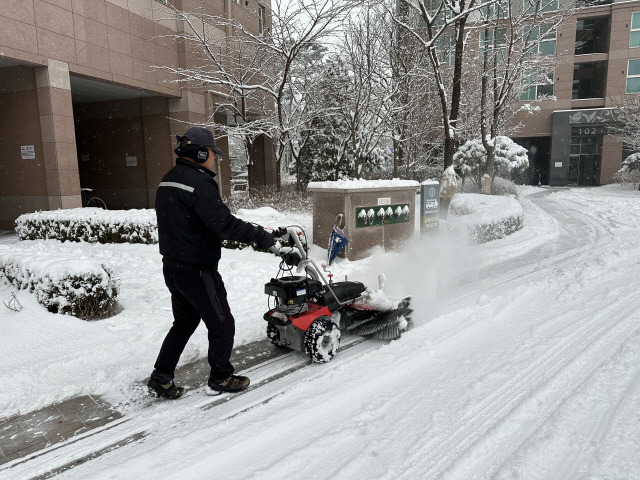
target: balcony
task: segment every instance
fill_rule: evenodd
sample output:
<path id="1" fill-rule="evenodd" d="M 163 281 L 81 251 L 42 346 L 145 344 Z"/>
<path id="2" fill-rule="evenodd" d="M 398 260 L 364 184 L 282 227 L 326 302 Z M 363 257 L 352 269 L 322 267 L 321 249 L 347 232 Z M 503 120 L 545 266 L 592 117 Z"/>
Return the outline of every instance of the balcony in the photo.
<path id="1" fill-rule="evenodd" d="M 575 55 L 582 55 L 608 53 L 609 49 L 610 23 L 610 16 L 603 17 L 583 18 L 577 20 L 576 28 L 575 49 Z"/>

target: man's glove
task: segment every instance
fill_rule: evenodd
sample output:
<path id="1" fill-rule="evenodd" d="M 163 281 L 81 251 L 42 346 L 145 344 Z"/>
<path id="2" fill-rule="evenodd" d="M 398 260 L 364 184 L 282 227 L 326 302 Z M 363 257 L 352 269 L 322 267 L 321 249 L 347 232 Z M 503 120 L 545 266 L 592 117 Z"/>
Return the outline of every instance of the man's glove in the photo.
<path id="1" fill-rule="evenodd" d="M 275 245 L 275 241 L 274 236 L 270 233 L 263 229 L 261 229 L 263 234 L 263 235 L 257 242 L 257 246 L 261 249 L 266 250 Z"/>

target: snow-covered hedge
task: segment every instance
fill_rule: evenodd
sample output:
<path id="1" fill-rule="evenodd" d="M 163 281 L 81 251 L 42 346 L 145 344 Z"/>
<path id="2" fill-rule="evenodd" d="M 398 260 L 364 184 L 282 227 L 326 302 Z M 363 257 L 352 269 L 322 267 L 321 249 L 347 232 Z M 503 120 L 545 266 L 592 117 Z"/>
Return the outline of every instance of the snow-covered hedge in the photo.
<path id="1" fill-rule="evenodd" d="M 459 194 L 454 196 L 449 208 L 450 215 L 457 216 L 455 222 L 462 225 L 467 231 L 471 239 L 471 243 L 478 244 L 505 237 L 521 229 L 524 224 L 524 212 L 519 202 L 514 197 L 474 194 Z"/>
<path id="2" fill-rule="evenodd" d="M 158 242 L 156 217 L 154 210 L 147 209 L 135 210 L 105 210 L 97 208 L 78 208 L 74 209 L 64 209 L 23 214 L 16 219 L 16 233 L 21 240 L 49 239 L 55 239 L 63 241 L 80 241 L 106 243 L 134 243 L 153 244 Z"/>
<path id="3" fill-rule="evenodd" d="M 72 315 L 84 319 L 92 319 L 108 316 L 115 308 L 118 291 L 117 285 L 112 273 L 107 267 L 89 259 L 80 259 L 74 256 L 55 253 L 55 258 L 43 244 L 0 246 L 0 280 L 5 279 L 16 288 L 28 290 L 35 293 L 38 302 L 52 312 Z"/>
<path id="4" fill-rule="evenodd" d="M 105 210 L 97 208 L 77 208 L 75 209 L 63 209 L 23 214 L 16 219 L 16 232 L 20 240 L 40 240 L 53 239 L 63 241 L 102 243 L 131 243 L 154 244 L 158 243 L 157 222 L 155 211 L 151 209 L 129 210 Z M 223 240 L 222 248 L 241 249 L 251 246 L 256 250 L 266 252 L 270 251 L 258 249 L 256 243 L 246 244 L 231 240 Z"/>

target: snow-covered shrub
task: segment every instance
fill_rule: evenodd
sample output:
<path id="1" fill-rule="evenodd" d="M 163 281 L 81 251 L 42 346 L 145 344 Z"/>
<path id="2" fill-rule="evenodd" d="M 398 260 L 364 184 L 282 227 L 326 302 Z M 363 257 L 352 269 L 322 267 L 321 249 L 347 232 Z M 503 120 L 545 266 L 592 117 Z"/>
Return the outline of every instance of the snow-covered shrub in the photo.
<path id="1" fill-rule="evenodd" d="M 0 279 L 5 279 L 16 288 L 29 290 L 35 294 L 38 302 L 52 312 L 72 315 L 84 319 L 102 318 L 111 314 L 116 305 L 118 291 L 117 284 L 109 268 L 90 259 L 79 259 L 73 255 L 61 255 L 58 251 L 54 257 L 40 244 L 32 246 L 0 246 Z"/>
<path id="2" fill-rule="evenodd" d="M 51 239 L 63 241 L 102 243 L 131 243 L 158 244 L 157 222 L 155 211 L 151 209 L 141 210 L 118 210 L 107 211 L 96 208 L 79 208 L 75 209 L 36 212 L 22 215 L 16 220 L 16 231 L 20 240 L 44 240 Z M 251 246 L 256 250 L 265 252 L 270 251 L 258 249 L 256 243 L 246 244 L 231 240 L 222 240 L 222 248 L 241 249 Z M 275 228 L 281 225 L 266 225 Z M 311 198 L 307 193 L 301 196 Z"/>
<path id="3" fill-rule="evenodd" d="M 521 205 L 515 198 L 504 196 L 491 196 L 476 194 L 459 194 L 454 196 L 449 208 L 449 212 L 452 217 L 453 227 L 460 227 L 466 230 L 472 244 L 479 244 L 505 237 L 521 229 L 524 224 L 524 213 Z"/>
<path id="4" fill-rule="evenodd" d="M 231 211 L 234 213 L 241 209 L 254 209 L 262 207 L 271 207 L 280 211 L 311 213 L 313 207 L 311 194 L 305 190 L 298 191 L 295 184 L 282 184 L 280 190 L 270 187 L 254 187 L 250 190 L 250 194 L 245 196 L 233 196 L 225 200 Z"/>
<path id="5" fill-rule="evenodd" d="M 497 195 L 507 196 L 518 197 L 518 190 L 515 184 L 512 180 L 508 179 L 498 176 L 496 176 L 492 184 L 492 194 Z"/>
<path id="6" fill-rule="evenodd" d="M 630 183 L 634 185 L 640 183 L 640 153 L 635 153 L 628 156 L 622 163 L 621 167 L 612 177 L 613 181 L 621 183 Z"/>
<path id="7" fill-rule="evenodd" d="M 494 169 L 493 176 L 499 175 L 506 178 L 510 177 L 512 173 L 519 173 L 524 171 L 529 166 L 527 150 L 514 142 L 510 138 L 503 136 L 499 136 L 495 138 L 496 144 L 494 162 Z M 478 186 L 480 186 L 482 177 L 486 173 L 487 163 L 487 153 L 480 139 L 474 139 L 466 142 L 462 145 L 454 155 L 454 166 L 459 169 L 462 173 L 463 178 L 469 178 Z"/>
<path id="8" fill-rule="evenodd" d="M 147 209 L 135 210 L 105 210 L 97 208 L 78 208 L 74 209 L 64 209 L 23 214 L 16 219 L 16 232 L 20 240 L 55 239 L 62 241 L 78 241 L 106 243 L 131 243 L 154 244 L 158 242 L 156 217 L 154 210 Z"/>

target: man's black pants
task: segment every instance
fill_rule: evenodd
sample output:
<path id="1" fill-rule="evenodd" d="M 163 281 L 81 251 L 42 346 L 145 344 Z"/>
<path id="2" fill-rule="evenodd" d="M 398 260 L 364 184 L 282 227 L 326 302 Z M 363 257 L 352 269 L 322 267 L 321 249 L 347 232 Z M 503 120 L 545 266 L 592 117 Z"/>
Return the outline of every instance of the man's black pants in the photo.
<path id="1" fill-rule="evenodd" d="M 166 284 L 171 294 L 174 322 L 163 343 L 154 367 L 153 377 L 166 384 L 172 379 L 179 359 L 189 339 L 202 319 L 207 327 L 209 344 L 208 359 L 211 369 L 210 377 L 218 380 L 226 378 L 233 373 L 234 369 L 230 362 L 235 330 L 235 323 L 228 304 L 226 290 L 220 274 L 215 270 L 202 271 L 173 269 L 165 265 L 163 271 Z"/>

